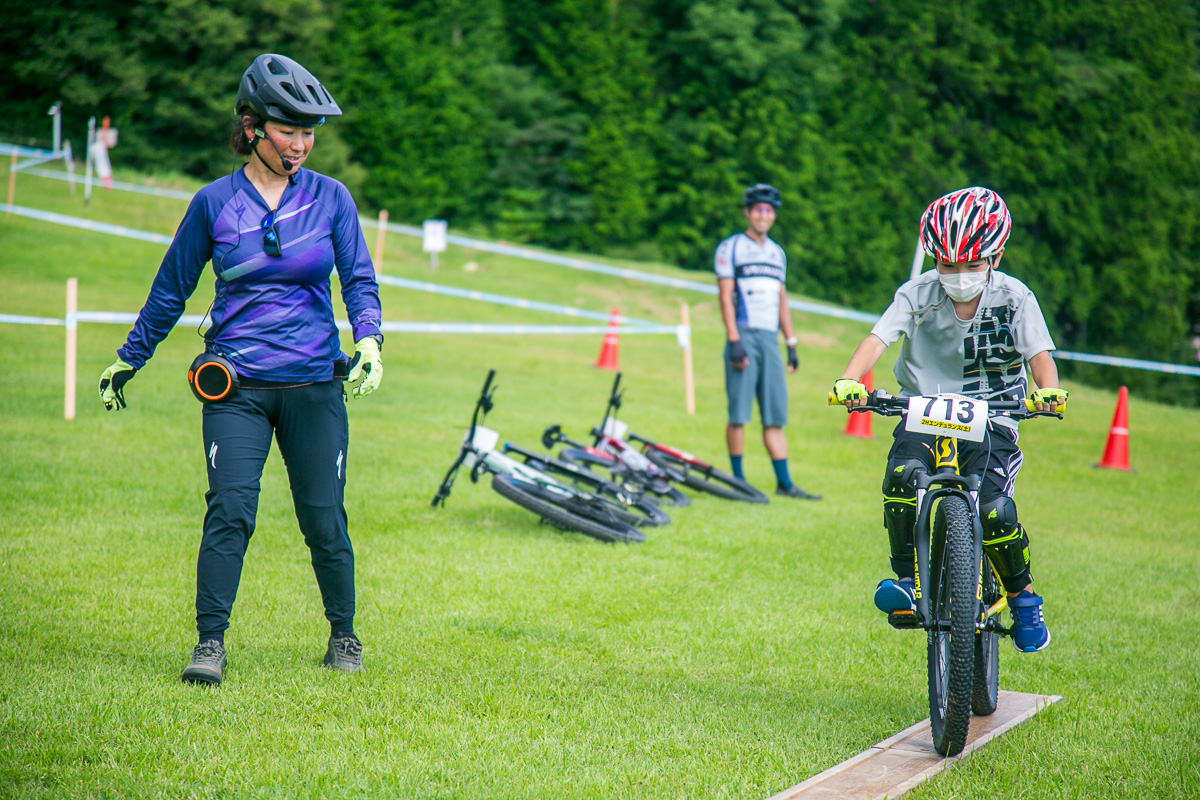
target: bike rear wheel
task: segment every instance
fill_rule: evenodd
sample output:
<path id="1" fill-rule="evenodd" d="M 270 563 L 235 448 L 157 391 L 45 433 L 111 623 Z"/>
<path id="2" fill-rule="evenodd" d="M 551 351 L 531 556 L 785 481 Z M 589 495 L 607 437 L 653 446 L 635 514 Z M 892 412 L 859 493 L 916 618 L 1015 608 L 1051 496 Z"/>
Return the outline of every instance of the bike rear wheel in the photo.
<path id="1" fill-rule="evenodd" d="M 978 602 L 976 595 L 979 561 L 972 563 L 975 553 L 970 515 L 965 500 L 958 495 L 946 495 L 935 512 L 934 530 L 931 540 L 929 608 L 935 626 L 928 631 L 927 654 L 930 716 L 934 747 L 942 756 L 955 756 L 963 750 L 968 729 L 974 680 Z"/>
<path id="2" fill-rule="evenodd" d="M 686 486 L 721 498 L 756 503 L 769 503 L 768 496 L 745 481 L 715 468 L 704 470 L 697 469 L 692 463 L 671 453 L 651 447 L 643 452 L 649 460 L 662 469 L 680 473 Z"/>
<path id="3" fill-rule="evenodd" d="M 998 704 L 999 646 L 1000 634 L 993 631 L 979 630 L 976 636 L 976 648 L 974 666 L 974 678 L 971 711 L 978 716 L 986 716 L 995 712 Z M 989 560 L 980 553 L 975 556 L 981 560 L 984 572 L 983 577 L 982 596 L 984 607 L 990 607 L 1001 599 L 1004 591 Z"/>
<path id="4" fill-rule="evenodd" d="M 573 503 L 569 507 L 538 485 L 519 480 L 509 475 L 498 474 L 493 477 L 492 488 L 503 497 L 536 514 L 543 519 L 561 528 L 582 533 L 602 541 L 633 543 L 645 541 L 645 533 L 615 518 L 606 508 L 597 509 L 585 503 Z"/>

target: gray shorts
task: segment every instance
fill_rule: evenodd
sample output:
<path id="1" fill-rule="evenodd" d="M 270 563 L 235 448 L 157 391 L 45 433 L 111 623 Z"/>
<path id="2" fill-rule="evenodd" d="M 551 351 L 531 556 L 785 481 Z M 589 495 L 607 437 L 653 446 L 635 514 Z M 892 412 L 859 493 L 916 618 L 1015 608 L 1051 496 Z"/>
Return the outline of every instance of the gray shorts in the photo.
<path id="1" fill-rule="evenodd" d="M 730 365 L 728 342 L 724 352 L 725 380 L 728 404 L 728 420 L 730 424 L 744 425 L 750 422 L 755 398 L 757 397 L 763 427 L 781 427 L 787 424 L 788 402 L 784 363 L 781 355 L 777 332 L 750 328 L 739 328 L 740 339 L 747 352 L 748 360 L 746 368 L 739 372 Z"/>

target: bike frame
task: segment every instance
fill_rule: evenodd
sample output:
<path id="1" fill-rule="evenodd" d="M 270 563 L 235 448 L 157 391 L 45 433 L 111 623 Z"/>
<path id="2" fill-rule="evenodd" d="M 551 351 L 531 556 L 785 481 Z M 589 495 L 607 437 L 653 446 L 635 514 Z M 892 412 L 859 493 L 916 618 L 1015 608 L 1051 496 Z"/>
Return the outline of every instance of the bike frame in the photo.
<path id="1" fill-rule="evenodd" d="M 528 483 L 537 485 L 563 499 L 591 499 L 592 495 L 580 491 L 557 480 L 550 476 L 514 459 L 491 447 L 478 447 L 475 442 L 476 435 L 480 428 L 479 419 L 490 411 L 493 405 L 491 397 L 495 389 L 490 386 L 496 371 L 490 370 L 472 416 L 471 425 L 460 449 L 458 456 L 448 471 L 432 503 L 435 507 L 444 503 L 456 478 L 458 469 L 467 462 L 472 482 L 478 482 L 479 475 L 484 472 L 511 476 Z"/>
<path id="2" fill-rule="evenodd" d="M 1004 593 L 998 602 L 986 608 L 982 607 L 983 564 L 995 572 L 995 568 L 982 545 L 983 532 L 979 516 L 978 495 L 981 480 L 978 475 L 960 475 L 958 462 L 957 440 L 949 437 L 936 437 L 934 446 L 935 458 L 935 470 L 932 474 L 919 469 L 915 475 L 917 517 L 914 530 L 915 548 L 915 601 L 917 626 L 927 630 L 944 630 L 947 626 L 943 620 L 931 619 L 928 596 L 923 587 L 928 586 L 933 529 L 931 518 L 938 500 L 949 495 L 957 495 L 962 497 L 971 513 L 972 534 L 975 548 L 983 554 L 980 573 L 977 580 L 976 595 L 981 604 L 980 618 L 976 624 L 977 629 L 993 631 L 1005 636 L 1011 632 L 1000 623 L 998 615 L 1008 605 Z"/>

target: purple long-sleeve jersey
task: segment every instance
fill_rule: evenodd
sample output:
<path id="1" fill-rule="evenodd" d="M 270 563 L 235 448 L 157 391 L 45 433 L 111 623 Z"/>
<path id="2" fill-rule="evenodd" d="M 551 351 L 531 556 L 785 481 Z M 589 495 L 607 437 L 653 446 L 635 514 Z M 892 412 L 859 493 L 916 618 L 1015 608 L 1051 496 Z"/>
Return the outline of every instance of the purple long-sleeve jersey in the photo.
<path id="1" fill-rule="evenodd" d="M 206 337 L 212 350 L 231 360 L 242 377 L 279 382 L 332 380 L 334 360 L 342 354 L 333 312 L 330 277 L 335 265 L 355 341 L 380 331 L 381 310 L 375 273 L 351 195 L 340 182 L 303 168 L 297 172 L 283 194 L 275 218 L 283 255 L 275 258 L 264 253 L 261 223 L 270 210 L 241 169 L 202 188 L 193 198 L 153 282 L 150 293 L 127 340 L 117 355 L 139 370 L 177 322 L 210 259 L 217 278 L 211 325 Z"/>

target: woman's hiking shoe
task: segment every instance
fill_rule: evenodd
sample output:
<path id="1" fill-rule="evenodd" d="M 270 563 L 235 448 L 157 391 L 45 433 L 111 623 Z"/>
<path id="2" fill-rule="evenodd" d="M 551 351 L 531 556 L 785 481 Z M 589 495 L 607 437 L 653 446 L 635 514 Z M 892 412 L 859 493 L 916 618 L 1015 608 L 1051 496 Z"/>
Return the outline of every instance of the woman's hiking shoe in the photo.
<path id="1" fill-rule="evenodd" d="M 1047 647 L 1051 639 L 1050 633 L 1044 621 L 1042 613 L 1043 598 L 1031 592 L 1023 592 L 1014 597 L 1008 598 L 1008 605 L 1012 612 L 1013 622 L 1011 633 L 1012 642 L 1019 652 L 1037 652 Z"/>
<path id="2" fill-rule="evenodd" d="M 214 685 L 218 685 L 222 682 L 223 672 L 227 665 L 227 658 L 222 643 L 214 639 L 199 643 L 194 649 L 191 661 L 182 674 L 181 678 L 184 682 Z"/>
<path id="3" fill-rule="evenodd" d="M 913 578 L 903 578 L 901 579 L 886 579 L 880 582 L 874 594 L 874 602 L 878 609 L 886 613 L 892 613 L 906 611 L 913 611 L 915 607 L 915 586 Z"/>
<path id="4" fill-rule="evenodd" d="M 362 643 L 352 634 L 338 636 L 330 636 L 323 664 L 327 667 L 344 672 L 355 672 L 363 670 L 362 655 Z"/>

